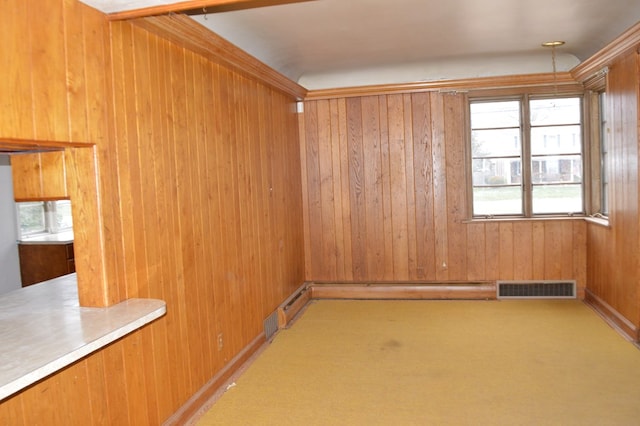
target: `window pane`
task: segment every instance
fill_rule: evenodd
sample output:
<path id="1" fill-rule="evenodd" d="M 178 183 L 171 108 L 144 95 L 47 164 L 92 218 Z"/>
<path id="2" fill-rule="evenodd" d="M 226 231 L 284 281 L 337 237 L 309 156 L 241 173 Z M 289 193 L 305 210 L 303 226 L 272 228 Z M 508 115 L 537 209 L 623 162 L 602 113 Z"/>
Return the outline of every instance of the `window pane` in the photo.
<path id="1" fill-rule="evenodd" d="M 521 152 L 521 145 L 519 129 L 501 129 L 497 130 L 476 130 L 472 131 L 472 155 L 474 158 L 483 157 L 493 157 L 516 156 L 520 156 Z"/>
<path id="2" fill-rule="evenodd" d="M 506 187 L 477 187 L 473 188 L 473 213 L 475 216 L 484 215 L 519 215 L 523 213 L 522 208 L 522 190 L 520 186 L 508 186 Z"/>
<path id="3" fill-rule="evenodd" d="M 471 120 L 471 129 L 501 128 L 512 127 L 519 127 L 520 123 L 520 116 L 519 101 L 503 101 L 499 102 L 478 102 L 470 104 Z"/>
<path id="4" fill-rule="evenodd" d="M 580 155 L 570 155 L 566 156 L 554 156 L 532 157 L 532 163 L 531 170 L 533 183 L 562 183 L 567 182 L 578 183 L 582 182 L 582 164 Z"/>
<path id="5" fill-rule="evenodd" d="M 606 92 L 601 92 L 599 95 L 600 119 L 600 142 L 601 146 L 600 148 L 601 160 L 600 164 L 601 168 L 600 179 L 601 177 L 601 189 L 600 199 L 601 203 L 600 208 L 600 213 L 607 215 L 608 213 L 608 198 L 607 194 L 609 178 L 608 163 L 608 137 L 606 115 L 607 117 L 606 106 Z"/>
<path id="6" fill-rule="evenodd" d="M 521 173 L 521 163 L 520 159 L 508 158 L 491 158 L 487 159 L 473 159 L 473 186 L 479 186 L 518 185 L 522 182 Z"/>
<path id="7" fill-rule="evenodd" d="M 45 221 L 45 215 L 44 202 L 26 202 L 22 203 L 17 203 L 21 236 L 24 236 L 36 233 L 44 232 L 46 230 Z"/>
<path id="8" fill-rule="evenodd" d="M 583 213 L 582 192 L 582 188 L 580 184 L 569 184 L 565 185 L 533 185 L 533 196 L 532 205 L 534 214 L 567 213 Z"/>
<path id="9" fill-rule="evenodd" d="M 72 228 L 72 223 L 71 202 L 67 200 L 61 201 L 55 201 L 55 229 L 58 231 L 67 230 Z"/>
<path id="10" fill-rule="evenodd" d="M 532 155 L 581 153 L 581 130 L 579 125 L 573 126 L 556 126 L 531 128 L 531 147 Z"/>
<path id="11" fill-rule="evenodd" d="M 530 120 L 532 126 L 560 124 L 579 124 L 581 120 L 580 98 L 557 98 L 555 99 L 539 99 L 530 101 Z"/>

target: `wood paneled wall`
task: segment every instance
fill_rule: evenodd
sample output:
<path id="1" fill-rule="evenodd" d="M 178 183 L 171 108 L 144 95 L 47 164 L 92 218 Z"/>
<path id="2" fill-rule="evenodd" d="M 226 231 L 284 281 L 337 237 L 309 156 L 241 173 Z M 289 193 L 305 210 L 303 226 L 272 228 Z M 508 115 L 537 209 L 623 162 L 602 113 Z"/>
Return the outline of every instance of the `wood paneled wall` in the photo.
<path id="1" fill-rule="evenodd" d="M 640 215 L 638 171 L 639 157 L 638 145 L 639 135 L 638 104 L 640 100 L 639 63 L 638 54 L 634 51 L 617 60 L 610 66 L 607 78 L 607 125 L 610 144 L 609 159 L 610 180 L 609 189 L 609 228 L 590 223 L 588 230 L 588 287 L 590 291 L 639 329 L 640 325 L 640 276 L 638 255 L 640 251 Z"/>
<path id="2" fill-rule="evenodd" d="M 303 142 L 303 178 L 305 182 L 305 234 L 307 279 L 313 281 L 355 282 L 395 281 L 576 279 L 581 290 L 586 282 L 586 226 L 582 220 L 548 220 L 468 222 L 466 193 L 465 124 L 466 100 L 464 94 L 420 93 L 340 98 L 305 102 L 304 120 L 300 131 Z"/>
<path id="3" fill-rule="evenodd" d="M 99 176 L 101 232 L 106 252 L 104 270 L 115 301 L 130 297 L 162 298 L 168 303 L 166 316 L 22 392 L 0 402 L 0 425 L 67 425 L 71 424 L 160 425 L 262 331 L 263 320 L 304 281 L 302 207 L 297 113 L 292 98 L 126 23 L 108 24 L 103 15 L 73 0 L 6 0 L 0 20 L 0 54 L 7 59 L 0 82 L 0 99 L 4 110 L 0 120 L 0 135 L 18 138 L 70 139 L 95 142 Z M 218 348 L 218 335 L 223 338 L 223 348 Z"/>

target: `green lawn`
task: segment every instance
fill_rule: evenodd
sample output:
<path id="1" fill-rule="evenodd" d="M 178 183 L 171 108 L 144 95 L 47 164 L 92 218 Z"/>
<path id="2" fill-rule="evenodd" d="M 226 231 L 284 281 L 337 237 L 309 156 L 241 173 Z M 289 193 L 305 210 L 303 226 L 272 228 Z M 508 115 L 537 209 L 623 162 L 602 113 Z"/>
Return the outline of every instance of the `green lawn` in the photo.
<path id="1" fill-rule="evenodd" d="M 580 185 L 549 185 L 547 186 L 535 186 L 533 194 L 533 205 L 534 213 L 555 213 L 582 212 L 582 191 Z M 474 188 L 473 194 L 474 204 L 474 214 L 479 215 L 522 214 L 522 188 L 518 187 L 510 187 Z"/>

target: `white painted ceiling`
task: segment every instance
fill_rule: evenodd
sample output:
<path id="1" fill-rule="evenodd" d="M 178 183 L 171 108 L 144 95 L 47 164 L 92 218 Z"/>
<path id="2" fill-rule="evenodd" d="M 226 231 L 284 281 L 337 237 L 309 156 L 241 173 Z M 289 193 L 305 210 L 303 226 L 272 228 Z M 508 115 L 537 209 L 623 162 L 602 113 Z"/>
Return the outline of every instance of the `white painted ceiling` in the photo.
<path id="1" fill-rule="evenodd" d="M 595 53 L 640 20 L 640 0 L 314 0 L 280 5 L 191 16 L 195 20 L 308 89 L 437 80 L 552 71 L 551 50 L 540 46 L 543 41 L 563 40 L 567 43 L 556 50 L 557 70 L 569 70 Z M 82 0 L 88 4 L 107 13 L 176 2 L 157 0 Z"/>

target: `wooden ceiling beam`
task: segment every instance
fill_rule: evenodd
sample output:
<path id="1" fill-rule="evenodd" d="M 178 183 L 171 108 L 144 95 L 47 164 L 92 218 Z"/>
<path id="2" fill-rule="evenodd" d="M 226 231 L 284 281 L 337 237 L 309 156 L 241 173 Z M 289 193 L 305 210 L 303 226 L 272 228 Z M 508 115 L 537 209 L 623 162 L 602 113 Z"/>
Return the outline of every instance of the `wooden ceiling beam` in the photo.
<path id="1" fill-rule="evenodd" d="M 108 19 L 112 21 L 124 20 L 161 15 L 172 13 L 184 12 L 201 10 L 204 13 L 214 13 L 278 5 L 310 1 L 315 0 L 188 0 L 174 3 L 154 6 L 112 13 L 107 15 Z"/>

